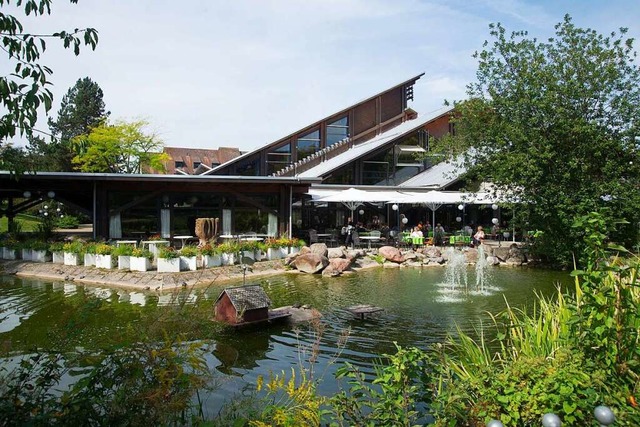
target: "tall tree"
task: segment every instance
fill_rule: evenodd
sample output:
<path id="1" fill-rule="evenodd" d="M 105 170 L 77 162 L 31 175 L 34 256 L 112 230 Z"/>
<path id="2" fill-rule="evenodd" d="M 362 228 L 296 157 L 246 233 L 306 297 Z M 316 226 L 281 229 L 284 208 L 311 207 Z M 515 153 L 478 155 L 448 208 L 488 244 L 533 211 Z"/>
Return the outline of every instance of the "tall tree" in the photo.
<path id="1" fill-rule="evenodd" d="M 590 211 L 609 208 L 612 218 L 621 217 L 632 223 L 623 230 L 628 243 L 636 243 L 640 213 L 640 159 L 638 150 L 640 130 L 640 71 L 636 63 L 632 39 L 625 38 L 626 28 L 605 37 L 593 30 L 576 27 L 568 15 L 556 28 L 555 36 L 542 43 L 522 31 L 508 35 L 500 24 L 489 26 L 493 42 L 485 42 L 485 50 L 474 55 L 478 60 L 477 81 L 467 86 L 468 99 L 456 104 L 456 148 L 465 153 L 467 166 L 476 168 L 485 176 L 489 176 L 499 188 L 510 188 L 513 201 L 517 201 L 523 228 L 544 230 L 538 246 L 558 262 L 568 263 L 580 239 L 570 228 L 575 218 Z"/>
<path id="2" fill-rule="evenodd" d="M 167 160 L 168 156 L 162 152 L 163 142 L 154 134 L 148 134 L 143 130 L 149 124 L 143 120 L 129 122 L 119 121 L 112 125 L 105 122 L 94 128 L 86 135 L 81 135 L 72 140 L 79 154 L 73 160 L 75 164 L 79 165 L 81 171 L 86 172 L 115 173 L 142 173 L 145 167 L 150 167 L 157 170 L 164 170 L 163 162 Z"/>
<path id="3" fill-rule="evenodd" d="M 46 114 L 51 108 L 53 95 L 47 87 L 50 83 L 49 77 L 53 72 L 50 68 L 40 63 L 40 56 L 46 50 L 48 37 L 60 39 L 64 48 L 71 48 L 77 56 L 83 44 L 95 49 L 98 41 L 97 31 L 91 28 L 57 32 L 50 34 L 35 34 L 27 31 L 15 14 L 7 13 L 7 9 L 29 16 L 41 16 L 50 14 L 52 0 L 16 0 L 13 8 L 10 0 L 0 0 L 0 36 L 4 52 L 7 54 L 7 68 L 13 72 L 0 77 L 0 102 L 3 108 L 0 118 L 0 146 L 17 134 L 30 136 L 36 123 L 39 110 L 42 106 Z M 72 4 L 78 0 L 70 0 Z"/>
<path id="4" fill-rule="evenodd" d="M 62 100 L 61 105 L 56 119 L 49 118 L 49 126 L 53 135 L 56 139 L 51 142 L 52 146 L 48 151 L 56 157 L 55 162 L 49 162 L 50 166 L 56 167 L 57 171 L 71 171 L 75 169 L 72 160 L 76 155 L 81 153 L 75 151 L 71 141 L 77 136 L 89 134 L 92 128 L 97 126 L 108 118 L 110 112 L 105 111 L 105 104 L 103 100 L 103 92 L 99 85 L 88 77 L 77 80 L 74 86 L 70 88 Z"/>

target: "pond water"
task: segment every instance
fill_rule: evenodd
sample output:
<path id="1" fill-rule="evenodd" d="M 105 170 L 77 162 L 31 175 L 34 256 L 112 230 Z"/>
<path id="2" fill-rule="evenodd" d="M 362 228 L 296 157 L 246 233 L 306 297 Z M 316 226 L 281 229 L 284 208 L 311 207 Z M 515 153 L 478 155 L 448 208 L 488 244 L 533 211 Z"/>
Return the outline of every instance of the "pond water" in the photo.
<path id="1" fill-rule="evenodd" d="M 319 342 L 319 356 L 314 366 L 315 378 L 321 378 L 319 393 L 331 396 L 337 387 L 332 376 L 340 362 L 348 361 L 368 372 L 381 354 L 395 352 L 394 344 L 426 348 L 432 343 L 441 341 L 458 326 L 467 332 L 490 322 L 486 313 L 504 310 L 506 298 L 513 307 L 533 306 L 536 292 L 546 295 L 553 294 L 557 282 L 567 286 L 571 281 L 567 273 L 535 270 L 490 268 L 484 273 L 481 289 L 476 290 L 476 270 L 464 267 L 461 273 L 464 279 L 453 285 L 444 268 L 402 269 L 376 268 L 337 278 L 326 278 L 316 275 L 285 274 L 252 281 L 262 285 L 271 299 L 274 307 L 299 303 L 317 308 L 323 315 L 324 330 Z M 97 350 L 107 338 L 115 336 L 129 323 L 138 321 L 141 313 L 159 311 L 176 302 L 176 296 L 85 286 L 68 283 L 16 278 L 12 276 L 0 276 L 0 343 L 10 343 L 15 353 L 28 352 L 34 347 L 49 348 L 75 308 L 71 302 L 90 294 L 103 302 L 84 324 L 80 333 L 81 347 Z M 310 355 L 304 350 L 313 345 L 317 332 L 304 327 L 296 327 L 285 324 L 275 324 L 266 326 L 241 329 L 223 328 L 213 336 L 197 337 L 212 344 L 207 361 L 220 378 L 219 387 L 208 397 L 206 405 L 214 415 L 221 403 L 245 386 L 255 384 L 257 376 L 289 369 Z M 177 296 L 182 303 L 211 306 L 224 287 L 241 284 L 214 284 L 205 289 L 185 290 Z M 370 304 L 381 307 L 384 311 L 364 320 L 357 319 L 344 308 L 356 304 Z M 348 330 L 349 335 L 343 351 L 337 352 L 338 344 Z"/>

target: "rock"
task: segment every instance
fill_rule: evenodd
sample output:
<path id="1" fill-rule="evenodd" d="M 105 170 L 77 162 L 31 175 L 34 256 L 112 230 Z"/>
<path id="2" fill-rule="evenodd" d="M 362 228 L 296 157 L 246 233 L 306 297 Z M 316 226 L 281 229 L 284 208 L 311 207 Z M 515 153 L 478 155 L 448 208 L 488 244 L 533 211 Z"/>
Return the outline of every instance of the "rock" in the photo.
<path id="1" fill-rule="evenodd" d="M 413 261 L 409 261 L 405 262 L 406 266 L 411 267 L 422 267 L 422 262 L 411 260 Z"/>
<path id="2" fill-rule="evenodd" d="M 334 268 L 333 266 L 329 265 L 322 271 L 322 276 L 327 277 L 336 277 L 340 275 L 341 273 Z"/>
<path id="3" fill-rule="evenodd" d="M 334 258 L 333 259 L 329 259 L 329 266 L 326 268 L 332 268 L 338 272 L 338 273 L 342 273 L 344 271 L 349 269 L 351 265 L 353 259 Z"/>
<path id="4" fill-rule="evenodd" d="M 440 256 L 440 257 L 432 259 L 430 259 L 430 262 L 436 263 L 441 265 L 445 263 L 446 261 L 444 257 L 442 256 Z"/>
<path id="5" fill-rule="evenodd" d="M 310 249 L 311 253 L 315 253 L 324 257 L 328 257 L 328 248 L 326 244 L 324 243 L 313 243 L 310 247 Z"/>
<path id="6" fill-rule="evenodd" d="M 299 271 L 311 274 L 317 273 L 323 269 L 329 264 L 329 260 L 325 257 L 315 253 L 304 253 L 306 254 L 299 255 L 292 264 L 296 267 Z"/>
<path id="7" fill-rule="evenodd" d="M 509 248 L 505 247 L 496 247 L 498 248 L 493 248 L 493 252 L 492 255 L 497 258 L 499 259 L 497 260 L 504 262 L 508 257 L 509 259 Z"/>
<path id="8" fill-rule="evenodd" d="M 356 250 L 349 250 L 346 252 L 346 256 L 348 257 L 355 258 L 360 258 L 365 256 L 366 255 L 364 251 L 359 249 L 354 249 Z"/>
<path id="9" fill-rule="evenodd" d="M 511 257 L 506 260 L 505 263 L 510 266 L 520 266 L 525 262 L 524 257 L 520 256 L 514 256 L 516 257 Z"/>
<path id="10" fill-rule="evenodd" d="M 368 268 L 380 265 L 374 260 L 368 257 L 362 257 L 364 258 L 360 258 L 353 260 L 353 265 L 358 268 Z"/>
<path id="11" fill-rule="evenodd" d="M 338 258 L 344 258 L 346 257 L 345 253 L 342 248 L 330 248 L 329 247 L 327 256 L 329 259 Z"/>
<path id="12" fill-rule="evenodd" d="M 382 256 L 387 260 L 396 263 L 401 263 L 405 260 L 402 254 L 399 249 L 391 246 L 384 246 L 379 249 L 378 253 Z"/>
<path id="13" fill-rule="evenodd" d="M 413 260 L 417 259 L 417 255 L 415 252 L 411 251 L 404 254 L 404 257 L 405 261 Z"/>
<path id="14" fill-rule="evenodd" d="M 488 265 L 492 265 L 493 266 L 498 265 L 500 264 L 500 260 L 497 257 L 493 256 L 488 256 L 486 260 Z"/>
<path id="15" fill-rule="evenodd" d="M 437 258 L 441 257 L 441 252 L 439 248 L 430 246 L 423 249 L 423 253 L 426 257 L 431 258 Z"/>
<path id="16" fill-rule="evenodd" d="M 307 246 L 303 246 L 298 253 L 300 255 L 301 255 L 312 252 L 311 251 L 311 249 Z"/>
<path id="17" fill-rule="evenodd" d="M 400 263 L 392 262 L 386 262 L 383 264 L 383 268 L 400 268 L 401 264 Z"/>
<path id="18" fill-rule="evenodd" d="M 287 255 L 286 259 L 285 257 L 284 265 L 287 266 L 292 265 L 297 257 L 300 255 L 300 251 L 296 253 Z"/>
<path id="19" fill-rule="evenodd" d="M 478 259 L 478 250 L 475 248 L 470 248 L 464 252 L 465 256 L 465 259 L 467 263 L 476 263 Z"/>

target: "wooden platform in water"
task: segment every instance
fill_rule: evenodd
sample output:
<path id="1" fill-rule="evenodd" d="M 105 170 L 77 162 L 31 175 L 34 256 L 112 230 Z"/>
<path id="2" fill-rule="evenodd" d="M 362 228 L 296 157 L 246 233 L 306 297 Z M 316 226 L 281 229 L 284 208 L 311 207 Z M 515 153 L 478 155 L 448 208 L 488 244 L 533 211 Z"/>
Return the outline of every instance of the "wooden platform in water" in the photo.
<path id="1" fill-rule="evenodd" d="M 353 314 L 355 316 L 364 319 L 366 315 L 372 314 L 380 312 L 384 310 L 383 308 L 371 305 L 365 304 L 360 304 L 352 306 L 346 308 L 346 310 Z"/>

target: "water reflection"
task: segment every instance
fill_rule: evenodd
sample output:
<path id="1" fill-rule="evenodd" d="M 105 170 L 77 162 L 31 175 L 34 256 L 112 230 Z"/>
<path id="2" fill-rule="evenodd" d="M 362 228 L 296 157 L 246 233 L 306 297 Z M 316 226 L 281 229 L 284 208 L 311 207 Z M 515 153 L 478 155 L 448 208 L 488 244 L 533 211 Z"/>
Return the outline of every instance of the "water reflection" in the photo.
<path id="1" fill-rule="evenodd" d="M 316 359 L 313 370 L 326 379 L 320 383 L 320 393 L 335 393 L 335 382 L 330 380 L 338 366 L 346 360 L 368 373 L 381 354 L 395 352 L 395 344 L 424 348 L 441 341 L 458 326 L 469 333 L 487 320 L 486 312 L 496 312 L 504 308 L 504 296 L 513 307 L 522 307 L 533 302 L 535 290 L 547 295 L 553 292 L 555 281 L 571 282 L 565 273 L 509 269 L 489 268 L 491 281 L 485 273 L 480 289 L 452 285 L 445 279 L 445 268 L 419 269 L 375 269 L 329 280 L 317 275 L 283 275 L 259 280 L 275 307 L 294 304 L 308 304 L 323 313 L 320 327 L 280 324 L 256 326 L 243 329 L 223 328 L 222 332 L 194 338 L 213 343 L 213 349 L 207 359 L 210 367 L 228 378 L 223 387 L 224 392 L 213 392 L 212 400 L 227 397 L 244 384 L 254 384 L 257 376 L 289 369 L 300 364 L 308 366 L 310 358 Z M 100 350 L 106 341 L 118 336 L 128 325 L 140 322 L 141 313 L 160 314 L 181 304 L 196 308 L 210 309 L 223 288 L 241 283 L 215 284 L 204 290 L 186 289 L 167 294 L 76 285 L 72 283 L 38 281 L 0 275 L 0 340 L 11 343 L 17 351 L 28 352 L 32 347 L 49 348 L 58 336 L 67 333 L 69 319 L 80 319 L 82 323 L 73 327 L 80 340 L 79 345 L 89 350 Z M 381 307 L 385 310 L 373 317 L 362 320 L 355 317 L 345 309 L 353 304 L 369 304 Z M 457 275 L 464 284 L 463 274 L 472 285 L 478 282 L 476 269 L 465 267 Z M 349 333 L 343 348 L 339 345 Z"/>

